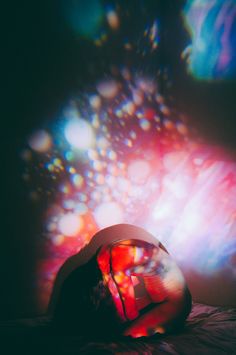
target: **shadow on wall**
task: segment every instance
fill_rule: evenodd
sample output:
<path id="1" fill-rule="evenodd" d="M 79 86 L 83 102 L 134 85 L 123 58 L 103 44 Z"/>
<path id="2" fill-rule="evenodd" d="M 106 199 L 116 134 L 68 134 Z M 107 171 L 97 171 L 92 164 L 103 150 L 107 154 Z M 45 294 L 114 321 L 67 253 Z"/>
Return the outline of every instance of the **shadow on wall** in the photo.
<path id="1" fill-rule="evenodd" d="M 214 274 L 210 275 L 206 275 L 200 274 L 193 270 L 186 271 L 184 270 L 185 277 L 190 290 L 193 297 L 193 301 L 206 304 L 218 306 L 236 306 L 236 291 L 235 278 L 229 272 L 226 268 Z"/>

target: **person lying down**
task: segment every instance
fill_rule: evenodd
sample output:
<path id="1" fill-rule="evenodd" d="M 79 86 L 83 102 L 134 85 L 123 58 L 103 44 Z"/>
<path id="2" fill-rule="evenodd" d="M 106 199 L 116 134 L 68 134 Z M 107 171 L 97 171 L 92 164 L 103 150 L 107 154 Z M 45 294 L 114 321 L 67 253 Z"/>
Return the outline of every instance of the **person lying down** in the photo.
<path id="1" fill-rule="evenodd" d="M 154 237 L 143 229 L 132 225 L 122 224 L 109 227 L 98 232 L 91 241 L 82 251 L 65 262 L 58 274 L 53 291 L 49 309 L 53 315 L 54 325 L 59 329 L 67 332 L 99 337 L 130 336 L 134 338 L 151 336 L 155 334 L 165 334 L 181 330 L 191 310 L 192 299 L 182 273 L 163 245 Z"/>

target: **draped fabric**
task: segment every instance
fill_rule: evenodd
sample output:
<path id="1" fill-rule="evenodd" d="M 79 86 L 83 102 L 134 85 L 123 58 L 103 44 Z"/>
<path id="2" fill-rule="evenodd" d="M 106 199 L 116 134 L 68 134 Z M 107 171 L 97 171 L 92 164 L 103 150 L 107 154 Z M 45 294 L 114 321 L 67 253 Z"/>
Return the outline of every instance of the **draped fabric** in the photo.
<path id="1" fill-rule="evenodd" d="M 97 338 L 107 336 L 129 336 L 133 338 L 146 337 L 156 334 L 166 334 L 181 330 L 191 310 L 192 299 L 181 270 L 165 248 L 156 238 L 140 227 L 126 224 L 121 224 L 108 227 L 98 232 L 87 246 L 77 254 L 66 261 L 58 274 L 52 296 L 51 309 L 55 323 L 66 332 L 81 334 L 94 334 Z"/>
<path id="2" fill-rule="evenodd" d="M 128 327 L 123 334 L 135 337 L 148 336 L 158 333 L 163 334 L 177 326 L 182 326 L 183 322 L 191 310 L 191 297 L 181 271 L 162 245 L 154 245 L 145 241 L 132 239 L 128 240 L 126 239 L 107 244 L 102 247 L 98 253 L 97 258 L 98 264 L 103 276 L 104 283 L 108 288 L 112 296 L 120 321 L 124 323 L 129 322 Z"/>

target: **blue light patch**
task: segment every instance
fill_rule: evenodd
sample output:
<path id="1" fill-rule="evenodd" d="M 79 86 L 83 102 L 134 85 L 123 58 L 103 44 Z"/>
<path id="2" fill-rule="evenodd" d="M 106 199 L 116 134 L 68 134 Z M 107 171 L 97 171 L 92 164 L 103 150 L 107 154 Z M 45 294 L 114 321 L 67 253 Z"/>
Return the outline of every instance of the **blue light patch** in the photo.
<path id="1" fill-rule="evenodd" d="M 197 79 L 205 80 L 220 79 L 228 79 L 236 76 L 236 54 L 235 50 L 236 42 L 236 0 L 217 0 L 213 1 L 197 0 L 188 0 L 183 11 L 183 16 L 186 27 L 191 37 L 191 44 L 186 47 L 182 54 L 183 59 L 185 59 L 187 63 L 188 72 Z"/>

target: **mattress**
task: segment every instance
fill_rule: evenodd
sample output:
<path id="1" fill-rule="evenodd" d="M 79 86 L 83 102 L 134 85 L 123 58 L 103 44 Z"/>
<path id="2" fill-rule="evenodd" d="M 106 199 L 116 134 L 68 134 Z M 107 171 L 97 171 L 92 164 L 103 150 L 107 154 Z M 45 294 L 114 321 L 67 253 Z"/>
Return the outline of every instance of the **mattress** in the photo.
<path id="1" fill-rule="evenodd" d="M 58 334 L 53 327 L 50 317 L 40 317 L 28 319 L 22 319 L 0 322 L 0 334 L 1 338 L 0 349 L 1 354 L 56 354 L 113 354 L 122 355 L 129 354 L 134 355 L 143 354 L 147 355 L 152 354 L 170 354 L 174 355 L 179 354 L 183 355 L 226 354 L 236 354 L 236 309 L 227 307 L 218 307 L 195 303 L 194 302 L 192 310 L 186 322 L 186 326 L 177 333 L 169 335 L 156 335 L 152 337 L 135 339 L 129 338 L 95 340 L 77 335 L 68 335 Z"/>

